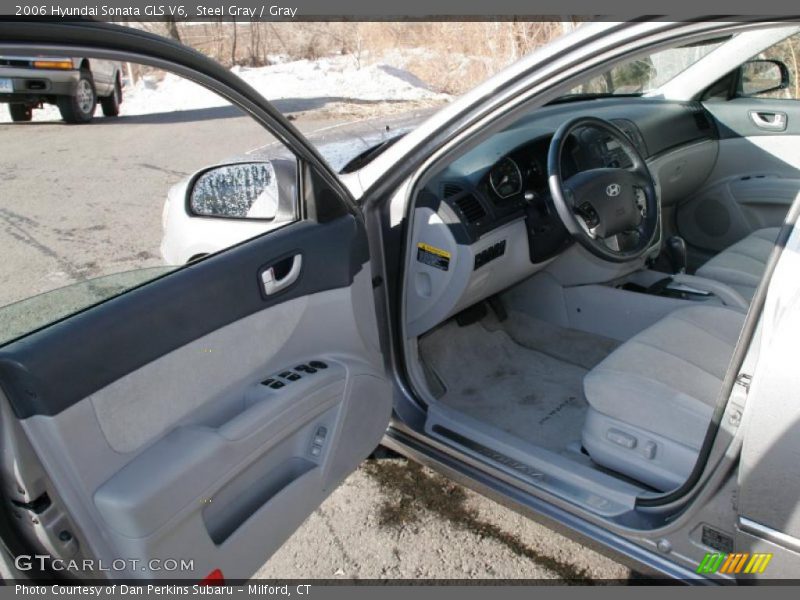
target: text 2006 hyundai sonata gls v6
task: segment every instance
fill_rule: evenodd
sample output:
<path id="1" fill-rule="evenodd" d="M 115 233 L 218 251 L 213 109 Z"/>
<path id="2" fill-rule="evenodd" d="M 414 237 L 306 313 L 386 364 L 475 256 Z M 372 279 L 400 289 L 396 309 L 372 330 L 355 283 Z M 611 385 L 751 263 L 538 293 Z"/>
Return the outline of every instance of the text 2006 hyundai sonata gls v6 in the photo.
<path id="1" fill-rule="evenodd" d="M 799 31 L 794 23 L 691 22 L 590 23 L 525 58 L 381 148 L 378 138 L 341 174 L 271 105 L 229 71 L 187 49 L 140 32 L 94 24 L 0 23 L 0 50 L 4 55 L 44 45 L 68 56 L 75 45 L 109 59 L 146 61 L 182 74 L 231 100 L 291 150 L 279 160 L 252 159 L 205 170 L 188 179 L 169 209 L 203 221 L 208 233 L 228 215 L 243 227 L 201 258 L 32 332 L 22 332 L 0 348 L 4 437 L 4 494 L 21 510 L 42 508 L 38 520 L 8 520 L 18 550 L 61 558 L 60 532 L 69 531 L 72 557 L 148 559 L 179 556 L 193 560 L 195 579 L 212 572 L 230 579 L 247 578 L 380 443 L 643 569 L 670 577 L 721 581 L 800 577 L 799 477 L 793 476 L 800 442 L 800 405 L 794 401 L 800 377 L 793 360 L 800 324 L 798 209 L 800 106 L 790 95 L 795 75 L 771 50 Z M 172 571 L 102 573 L 106 577 L 176 577 Z M 197 257 L 182 250 L 179 263 Z"/>

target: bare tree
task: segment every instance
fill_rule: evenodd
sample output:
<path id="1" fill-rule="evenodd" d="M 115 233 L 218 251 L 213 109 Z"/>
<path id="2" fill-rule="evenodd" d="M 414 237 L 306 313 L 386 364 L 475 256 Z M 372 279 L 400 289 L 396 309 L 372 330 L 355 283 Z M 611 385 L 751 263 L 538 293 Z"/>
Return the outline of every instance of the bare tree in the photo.
<path id="1" fill-rule="evenodd" d="M 238 35 L 237 30 L 238 32 L 237 24 L 235 18 L 234 18 L 232 26 L 233 30 L 232 40 L 231 57 L 230 61 L 232 66 L 236 64 L 237 41 Z"/>
<path id="2" fill-rule="evenodd" d="M 498 71 L 514 60 L 545 44 L 552 39 L 577 27 L 580 21 L 561 16 L 562 21 L 527 20 L 479 22 L 276 22 L 240 24 L 235 21 L 216 20 L 202 26 L 188 28 L 174 22 L 140 24 L 145 28 L 170 36 L 196 48 L 226 65 L 243 64 L 258 66 L 269 64 L 269 55 L 282 54 L 290 60 L 307 59 L 312 60 L 331 54 L 349 55 L 359 69 L 376 60 L 399 61 L 397 65 L 426 82 L 435 90 L 458 94 Z"/>
<path id="3" fill-rule="evenodd" d="M 575 30 L 576 26 L 575 22 L 573 21 L 571 17 L 565 16 L 561 16 L 562 19 L 560 23 L 561 29 L 562 34 L 566 34 L 570 33 Z"/>
<path id="4" fill-rule="evenodd" d="M 176 41 L 180 43 L 181 41 L 181 37 L 176 24 L 174 17 L 168 16 L 164 18 L 167 30 L 169 37 Z"/>
<path id="5" fill-rule="evenodd" d="M 266 59 L 265 53 L 262 49 L 262 23 L 256 22 L 251 22 L 250 27 L 249 62 L 250 66 L 259 66 L 269 63 Z"/>
<path id="6" fill-rule="evenodd" d="M 793 36 L 788 40 L 788 44 L 792 63 L 792 73 L 794 73 L 794 99 L 800 99 L 800 77 L 799 79 L 800 71 L 798 68 L 798 60 L 796 51 L 794 45 L 795 37 Z"/>

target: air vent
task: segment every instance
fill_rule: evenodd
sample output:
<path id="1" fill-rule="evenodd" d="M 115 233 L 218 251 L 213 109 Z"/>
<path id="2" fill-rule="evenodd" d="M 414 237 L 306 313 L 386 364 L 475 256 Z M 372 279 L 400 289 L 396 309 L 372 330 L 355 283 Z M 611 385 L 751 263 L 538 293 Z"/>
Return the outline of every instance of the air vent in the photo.
<path id="1" fill-rule="evenodd" d="M 485 210 L 476 197 L 470 194 L 468 194 L 454 201 L 455 204 L 469 223 L 474 223 L 486 216 Z"/>
<path id="2" fill-rule="evenodd" d="M 682 103 L 682 106 L 688 109 L 692 114 L 697 127 L 700 131 L 711 129 L 711 124 L 705 111 L 702 106 L 696 103 L 689 102 L 687 103 Z"/>
<path id="3" fill-rule="evenodd" d="M 454 196 L 463 192 L 463 188 L 457 184 L 453 183 L 444 183 L 442 186 L 442 193 L 444 198 L 448 198 Z"/>
<path id="4" fill-rule="evenodd" d="M 693 114 L 695 121 L 699 130 L 707 130 L 711 128 L 711 125 L 706 114 L 701 109 Z"/>

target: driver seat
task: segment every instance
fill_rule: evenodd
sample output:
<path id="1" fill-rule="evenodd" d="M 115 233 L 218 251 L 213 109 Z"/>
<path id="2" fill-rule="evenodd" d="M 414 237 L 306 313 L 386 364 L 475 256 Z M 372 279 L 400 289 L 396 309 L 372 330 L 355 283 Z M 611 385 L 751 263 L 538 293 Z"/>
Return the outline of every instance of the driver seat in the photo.
<path id="1" fill-rule="evenodd" d="M 589 408 L 582 433 L 583 446 L 595 463 L 664 491 L 676 488 L 686 480 L 695 463 L 745 318 L 741 312 L 718 306 L 692 306 L 676 310 L 624 343 L 585 376 L 583 386 Z"/>

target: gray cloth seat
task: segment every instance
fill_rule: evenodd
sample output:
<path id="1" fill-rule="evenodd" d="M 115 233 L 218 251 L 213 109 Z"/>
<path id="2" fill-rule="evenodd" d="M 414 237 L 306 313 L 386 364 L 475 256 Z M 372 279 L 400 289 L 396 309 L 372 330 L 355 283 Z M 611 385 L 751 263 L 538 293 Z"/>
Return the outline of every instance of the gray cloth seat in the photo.
<path id="1" fill-rule="evenodd" d="M 696 271 L 696 275 L 724 283 L 738 291 L 747 301 L 751 300 L 766 268 L 766 263 L 775 244 L 779 231 L 778 226 L 755 231 L 743 239 L 729 247 L 708 261 Z"/>
<path id="2" fill-rule="evenodd" d="M 589 408 L 582 432 L 583 445 L 595 463 L 662 490 L 673 489 L 685 481 L 696 460 L 745 318 L 743 313 L 722 307 L 701 305 L 678 309 L 624 343 L 585 376 L 583 384 Z"/>

